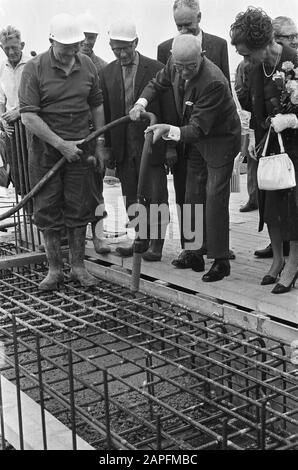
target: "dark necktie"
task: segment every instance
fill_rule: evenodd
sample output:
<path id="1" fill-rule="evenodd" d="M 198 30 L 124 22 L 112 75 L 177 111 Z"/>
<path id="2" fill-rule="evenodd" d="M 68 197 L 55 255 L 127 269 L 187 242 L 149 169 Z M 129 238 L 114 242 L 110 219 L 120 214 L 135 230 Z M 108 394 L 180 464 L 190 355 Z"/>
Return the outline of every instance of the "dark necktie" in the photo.
<path id="1" fill-rule="evenodd" d="M 134 76 L 134 71 L 133 64 L 131 64 L 127 66 L 123 66 L 124 89 L 125 93 L 125 111 L 127 115 L 132 108 L 134 104 L 134 86 L 133 82 Z"/>
<path id="2" fill-rule="evenodd" d="M 181 110 L 183 107 L 184 96 L 185 90 L 185 80 L 183 80 L 180 76 L 179 78 L 178 87 L 178 91 L 180 100 Z"/>

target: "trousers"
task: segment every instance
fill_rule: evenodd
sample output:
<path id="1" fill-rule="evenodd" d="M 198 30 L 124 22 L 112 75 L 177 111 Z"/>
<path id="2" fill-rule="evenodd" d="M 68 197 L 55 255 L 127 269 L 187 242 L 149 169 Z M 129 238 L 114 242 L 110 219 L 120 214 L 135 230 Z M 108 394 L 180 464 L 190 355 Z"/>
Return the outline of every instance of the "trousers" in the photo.
<path id="1" fill-rule="evenodd" d="M 176 195 L 176 203 L 181 209 L 181 219 L 180 223 L 181 239 L 181 245 L 184 250 L 186 243 L 193 240 L 187 240 L 183 232 L 183 228 L 186 224 L 183 220 L 186 215 L 183 205 L 188 208 L 187 215 L 192 218 L 190 224 L 192 228 L 195 226 L 195 205 L 198 204 L 202 205 L 203 215 L 201 222 L 203 226 L 202 232 L 203 236 L 202 243 L 207 243 L 207 257 L 216 259 L 227 258 L 229 251 L 229 212 L 230 180 L 233 169 L 233 162 L 219 168 L 215 168 L 208 165 L 198 151 L 186 159 L 180 159 L 174 170 L 174 183 Z M 201 248 L 198 245 L 196 249 Z"/>
<path id="2" fill-rule="evenodd" d="M 53 176 L 34 198 L 33 206 L 34 222 L 40 230 L 55 230 L 59 231 L 65 228 L 74 228 L 86 225 L 90 222 L 97 220 L 95 213 L 97 203 L 91 192 L 90 183 L 90 169 L 85 160 L 84 159 L 71 163 L 65 163 L 61 169 Z M 37 184 L 40 180 L 63 156 L 56 149 L 34 136 L 29 136 L 28 141 L 29 165 L 29 176 L 31 188 Z"/>

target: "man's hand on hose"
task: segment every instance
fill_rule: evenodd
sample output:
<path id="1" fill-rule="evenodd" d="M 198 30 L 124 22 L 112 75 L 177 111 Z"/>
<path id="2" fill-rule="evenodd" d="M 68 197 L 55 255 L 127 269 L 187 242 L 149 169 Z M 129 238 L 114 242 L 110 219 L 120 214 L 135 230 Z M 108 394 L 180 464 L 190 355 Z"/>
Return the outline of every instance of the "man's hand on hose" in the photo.
<path id="1" fill-rule="evenodd" d="M 80 156 L 82 155 L 83 151 L 77 147 L 77 144 L 80 144 L 85 140 L 81 139 L 83 140 L 75 141 L 68 141 L 62 140 L 61 144 L 57 147 L 57 150 L 66 158 L 67 162 L 71 163 L 80 160 Z"/>
<path id="2" fill-rule="evenodd" d="M 110 148 L 104 146 L 104 141 L 98 140 L 96 146 L 95 150 L 96 164 L 96 169 L 99 173 L 103 174 L 108 163 L 112 158 L 112 153 Z"/>
<path id="3" fill-rule="evenodd" d="M 168 124 L 156 124 L 151 126 L 150 126 L 145 130 L 145 134 L 150 133 L 148 132 L 153 132 L 153 144 L 155 143 L 163 137 L 167 137 L 169 133 L 170 129 L 171 126 Z"/>
<path id="4" fill-rule="evenodd" d="M 130 109 L 129 115 L 131 120 L 134 121 L 140 120 L 140 116 L 142 112 L 145 112 L 145 107 L 142 105 L 138 103 L 137 102 L 131 110 Z"/>
<path id="5" fill-rule="evenodd" d="M 10 124 L 14 122 L 20 118 L 20 115 L 19 108 L 15 108 L 2 114 L 2 118 L 5 119 L 6 122 Z"/>

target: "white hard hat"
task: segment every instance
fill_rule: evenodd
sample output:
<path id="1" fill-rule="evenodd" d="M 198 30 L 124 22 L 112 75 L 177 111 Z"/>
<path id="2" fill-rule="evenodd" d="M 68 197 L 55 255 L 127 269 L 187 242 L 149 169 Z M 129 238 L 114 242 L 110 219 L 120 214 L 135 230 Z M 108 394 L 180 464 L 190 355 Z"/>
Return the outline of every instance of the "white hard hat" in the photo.
<path id="1" fill-rule="evenodd" d="M 110 26 L 109 35 L 110 39 L 114 40 L 127 41 L 134 41 L 137 37 L 136 28 L 135 24 L 131 21 L 127 20 L 118 20 L 118 21 L 114 23 Z"/>
<path id="2" fill-rule="evenodd" d="M 72 44 L 80 42 L 84 40 L 85 38 L 84 34 L 77 21 L 75 17 L 71 15 L 62 13 L 64 14 L 59 14 L 53 17 L 50 24 L 50 31 L 49 38 L 63 44 Z"/>
<path id="3" fill-rule="evenodd" d="M 93 33 L 98 34 L 99 32 L 99 27 L 98 25 L 89 11 L 86 11 L 86 12 L 82 14 L 77 16 L 77 20 L 83 32 L 88 33 Z"/>

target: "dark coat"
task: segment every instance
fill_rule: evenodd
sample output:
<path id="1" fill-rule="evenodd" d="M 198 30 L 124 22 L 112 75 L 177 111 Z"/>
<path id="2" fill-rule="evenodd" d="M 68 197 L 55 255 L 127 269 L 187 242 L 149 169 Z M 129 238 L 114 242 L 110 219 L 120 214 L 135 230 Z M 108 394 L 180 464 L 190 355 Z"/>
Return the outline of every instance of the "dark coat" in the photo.
<path id="1" fill-rule="evenodd" d="M 213 35 L 206 33 L 202 30 L 202 50 L 205 51 L 205 56 L 209 59 L 219 67 L 230 83 L 230 77 L 228 55 L 227 42 L 223 38 Z M 165 41 L 158 46 L 157 60 L 165 64 L 169 58 L 171 54 L 171 50 L 172 46 L 173 38 Z"/>
<path id="2" fill-rule="evenodd" d="M 244 109 L 251 112 L 251 120 L 250 127 L 255 130 L 256 144 L 261 142 L 268 130 L 268 109 L 265 104 L 264 87 L 264 74 L 262 65 L 257 65 L 250 70 L 242 86 L 237 92 L 238 97 L 241 105 Z M 293 160 L 297 159 L 297 150 L 298 141 L 297 130 L 285 129 L 282 133 L 285 150 Z M 265 200 L 267 191 L 259 191 L 259 208 L 260 214 L 259 231 L 263 230 L 264 222 L 264 217 L 265 205 L 270 206 L 269 210 L 274 214 L 277 210 L 277 203 L 268 204 Z M 297 58 L 296 51 L 286 46 L 283 46 L 281 57 L 276 69 L 280 71 L 283 62 L 290 61 L 297 67 Z M 287 204 L 278 211 L 285 217 L 284 226 L 288 223 L 287 219 L 291 218 L 294 225 L 294 219 L 297 220 L 297 208 L 288 218 L 288 208 L 290 204 Z M 280 153 L 279 145 L 277 143 L 277 139 L 272 136 L 269 143 L 267 154 L 274 153 Z M 278 104 L 280 92 L 276 89 L 272 88 L 273 94 L 271 98 L 272 104 L 272 114 L 275 114 L 274 109 L 274 102 Z M 283 192 L 277 192 L 282 196 Z"/>
<path id="3" fill-rule="evenodd" d="M 151 80 L 143 91 L 141 96 L 147 99 L 149 103 L 159 94 L 170 88 L 173 89 L 177 112 L 181 119 L 181 142 L 194 144 L 189 146 L 189 155 L 199 152 L 210 167 L 221 167 L 231 162 L 240 150 L 241 132 L 240 122 L 234 101 L 227 80 L 219 68 L 208 59 L 204 57 L 197 75 L 189 81 L 185 93 L 182 108 L 179 93 L 179 75 L 176 71 L 171 58 L 164 69 L 159 72 L 155 79 Z"/>
<path id="4" fill-rule="evenodd" d="M 125 106 L 124 87 L 121 66 L 117 59 L 105 67 L 100 78 L 103 91 L 105 115 L 107 123 L 115 120 L 125 115 Z M 124 159 L 126 155 L 126 131 L 128 125 L 133 126 L 134 143 L 140 157 L 141 157 L 144 141 L 144 131 L 148 125 L 148 121 L 140 121 L 118 126 L 110 131 L 106 138 L 107 145 L 111 146 L 113 156 L 117 164 L 121 163 Z M 139 63 L 135 79 L 134 97 L 135 101 L 139 98 L 143 89 L 149 81 L 164 65 L 155 60 L 146 57 L 139 54 Z M 159 164 L 165 161 L 165 153 L 166 147 L 165 142 L 159 142 L 152 146 L 151 164 Z M 158 122 L 162 122 L 161 115 L 161 106 L 158 96 L 147 109 L 148 112 L 152 112 L 157 116 Z"/>
<path id="5" fill-rule="evenodd" d="M 266 124 L 266 120 L 268 116 L 265 105 L 264 88 L 264 74 L 262 64 L 250 68 L 246 80 L 244 80 L 241 88 L 237 92 L 240 103 L 243 109 L 249 111 L 252 113 L 250 126 L 255 130 L 256 138 L 256 143 L 258 144 L 265 134 L 268 127 Z M 290 61 L 295 65 L 297 65 L 297 58 L 296 51 L 289 47 L 283 46 L 281 57 L 276 70 L 280 70 L 283 62 Z M 276 88 L 276 96 L 271 97 L 279 99 L 279 93 Z M 273 105 L 272 110 L 273 112 Z"/>

